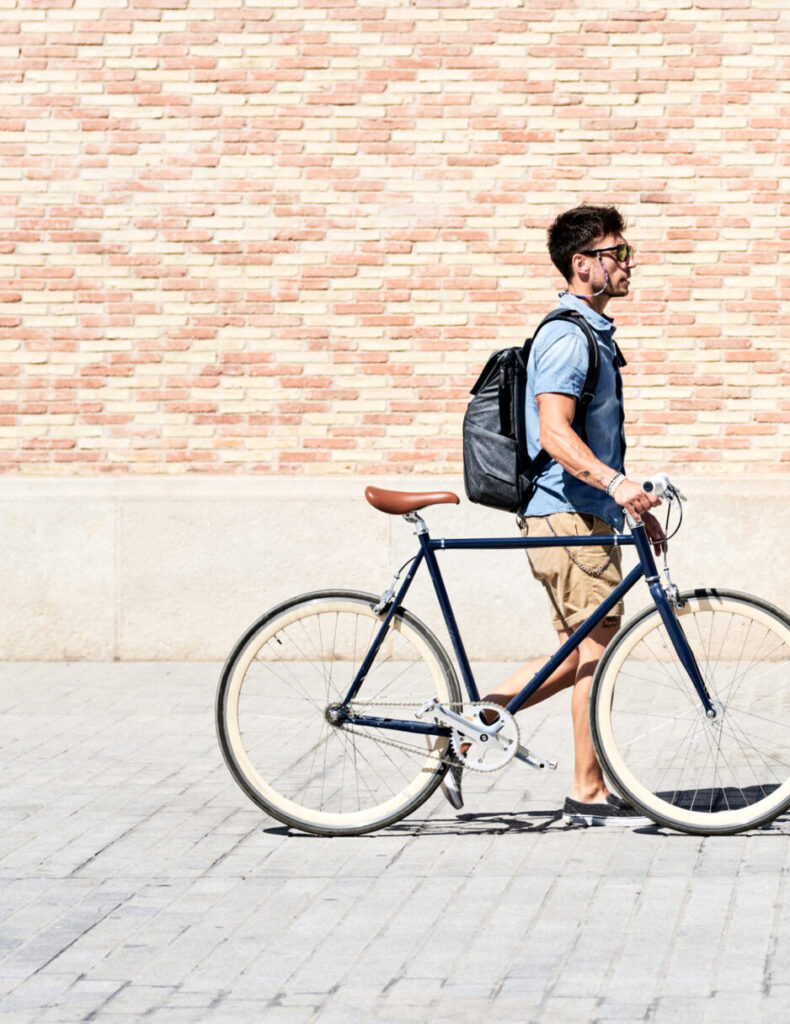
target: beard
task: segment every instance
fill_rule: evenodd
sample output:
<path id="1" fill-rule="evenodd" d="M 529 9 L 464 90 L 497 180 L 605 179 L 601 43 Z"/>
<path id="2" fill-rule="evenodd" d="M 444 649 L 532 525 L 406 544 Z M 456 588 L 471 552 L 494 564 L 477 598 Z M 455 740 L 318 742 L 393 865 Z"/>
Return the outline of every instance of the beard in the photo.
<path id="1" fill-rule="evenodd" d="M 605 293 L 613 297 L 628 294 L 630 287 L 630 279 L 626 277 L 617 282 L 612 282 L 611 275 Z"/>

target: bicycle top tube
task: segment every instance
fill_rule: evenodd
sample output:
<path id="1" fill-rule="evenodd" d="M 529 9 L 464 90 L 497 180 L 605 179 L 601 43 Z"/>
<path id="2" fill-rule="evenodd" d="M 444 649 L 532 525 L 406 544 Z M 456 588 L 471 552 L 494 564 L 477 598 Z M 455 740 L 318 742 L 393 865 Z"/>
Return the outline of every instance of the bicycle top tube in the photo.
<path id="1" fill-rule="evenodd" d="M 502 549 L 517 549 L 547 547 L 596 546 L 614 546 L 618 547 L 635 545 L 636 541 L 633 535 L 613 534 L 604 535 L 570 536 L 491 538 L 429 538 L 427 544 L 433 550 L 458 550 L 481 549 L 491 550 Z"/>

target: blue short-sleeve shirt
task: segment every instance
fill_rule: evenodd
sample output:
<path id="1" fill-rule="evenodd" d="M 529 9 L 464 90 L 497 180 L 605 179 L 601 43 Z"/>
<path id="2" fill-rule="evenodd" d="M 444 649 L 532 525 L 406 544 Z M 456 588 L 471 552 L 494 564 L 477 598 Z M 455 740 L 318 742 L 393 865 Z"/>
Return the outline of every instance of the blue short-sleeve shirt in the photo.
<path id="1" fill-rule="evenodd" d="M 536 396 L 545 393 L 556 393 L 581 397 L 589 361 L 588 342 L 581 330 L 566 320 L 547 324 L 535 337 L 529 357 L 526 402 L 526 421 L 529 456 L 533 459 L 540 450 L 539 425 Z M 594 311 L 580 299 L 566 293 L 561 296 L 559 307 L 580 312 L 594 330 L 600 350 L 600 375 L 595 394 L 586 411 L 587 443 L 597 458 L 617 472 L 624 472 L 625 437 L 623 429 L 622 390 L 617 352 L 614 340 L 615 327 L 611 319 Z M 560 464 L 552 460 L 538 478 L 534 491 L 523 510 L 525 516 L 542 516 L 561 511 L 574 511 L 596 515 L 619 530 L 624 526 L 622 508 L 603 491 L 579 480 L 564 470 Z"/>

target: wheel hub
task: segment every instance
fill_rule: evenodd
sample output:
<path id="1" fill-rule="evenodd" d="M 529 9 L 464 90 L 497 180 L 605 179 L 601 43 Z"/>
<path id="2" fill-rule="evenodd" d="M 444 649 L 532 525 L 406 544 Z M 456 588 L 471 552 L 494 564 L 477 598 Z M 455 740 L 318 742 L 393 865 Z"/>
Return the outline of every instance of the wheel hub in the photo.
<path id="1" fill-rule="evenodd" d="M 329 724 L 336 726 L 340 726 L 347 720 L 348 716 L 347 710 L 339 703 L 327 705 L 324 715 Z"/>

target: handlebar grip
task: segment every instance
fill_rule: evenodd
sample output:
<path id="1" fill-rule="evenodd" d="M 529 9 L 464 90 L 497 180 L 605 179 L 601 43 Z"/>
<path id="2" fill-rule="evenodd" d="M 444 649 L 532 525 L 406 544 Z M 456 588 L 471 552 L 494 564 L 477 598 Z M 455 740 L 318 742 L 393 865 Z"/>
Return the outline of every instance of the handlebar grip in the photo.
<path id="1" fill-rule="evenodd" d="M 651 493 L 660 499 L 667 491 L 672 489 L 672 485 L 669 476 L 665 473 L 658 473 L 643 482 L 642 488 L 645 493 Z"/>
<path id="2" fill-rule="evenodd" d="M 643 482 L 642 489 L 648 494 L 652 493 L 658 498 L 665 498 L 670 501 L 677 500 L 686 500 L 685 496 L 679 489 L 670 479 L 667 473 L 662 472 L 652 476 Z"/>

